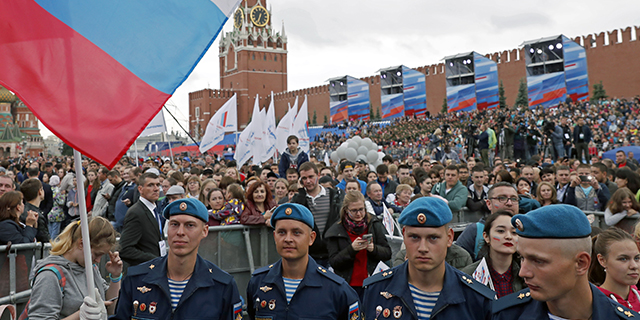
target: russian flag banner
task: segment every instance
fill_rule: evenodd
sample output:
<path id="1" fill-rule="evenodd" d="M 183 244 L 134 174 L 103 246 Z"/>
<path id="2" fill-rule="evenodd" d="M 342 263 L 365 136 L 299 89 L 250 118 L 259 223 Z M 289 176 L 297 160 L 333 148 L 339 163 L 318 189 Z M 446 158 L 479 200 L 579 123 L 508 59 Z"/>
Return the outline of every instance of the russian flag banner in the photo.
<path id="1" fill-rule="evenodd" d="M 147 125 L 186 78 L 211 45 L 240 0 L 173 0 L 151 1 L 114 0 L 110 1 L 85 0 L 22 0 L 0 2 L 0 84 L 17 94 L 45 126 L 70 146 L 106 166 L 112 168 Z"/>

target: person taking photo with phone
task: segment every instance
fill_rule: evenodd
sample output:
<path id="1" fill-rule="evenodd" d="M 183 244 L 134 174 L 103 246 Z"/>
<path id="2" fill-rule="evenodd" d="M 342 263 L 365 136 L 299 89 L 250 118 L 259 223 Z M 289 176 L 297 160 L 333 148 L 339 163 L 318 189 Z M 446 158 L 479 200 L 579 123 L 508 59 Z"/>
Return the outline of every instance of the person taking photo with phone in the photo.
<path id="1" fill-rule="evenodd" d="M 567 200 L 566 203 L 577 207 L 583 211 L 604 211 L 606 205 L 610 197 L 609 191 L 606 185 L 598 182 L 595 178 L 591 176 L 591 167 L 587 164 L 580 164 L 577 169 L 578 176 L 571 177 L 570 185 L 566 193 Z"/>
<path id="2" fill-rule="evenodd" d="M 376 216 L 366 212 L 364 196 L 358 191 L 350 191 L 345 194 L 340 212 L 340 220 L 331 226 L 325 235 L 329 254 L 329 264 L 334 268 L 334 272 L 346 280 L 357 293 L 362 301 L 364 291 L 362 287 L 363 280 L 373 273 L 379 262 L 389 260 L 391 256 L 391 249 L 385 237 L 385 230 L 381 220 Z"/>

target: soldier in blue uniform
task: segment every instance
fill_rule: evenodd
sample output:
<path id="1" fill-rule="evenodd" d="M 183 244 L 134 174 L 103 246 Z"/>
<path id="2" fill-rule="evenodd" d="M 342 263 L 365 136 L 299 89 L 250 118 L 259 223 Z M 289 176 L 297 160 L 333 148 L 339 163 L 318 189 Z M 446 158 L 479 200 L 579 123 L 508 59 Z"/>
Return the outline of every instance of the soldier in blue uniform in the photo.
<path id="1" fill-rule="evenodd" d="M 367 278 L 364 282 L 365 289 L 363 305 L 365 319 L 388 319 L 391 315 L 395 319 L 489 319 L 491 315 L 491 304 L 495 297 L 495 292 L 445 262 L 447 248 L 453 244 L 454 232 L 448 225 L 452 218 L 452 212 L 443 200 L 432 197 L 422 197 L 410 203 L 400 215 L 399 223 L 403 225 L 403 237 L 407 252 L 407 260 L 399 266 Z"/>
<path id="2" fill-rule="evenodd" d="M 512 222 L 519 236 L 517 249 L 522 257 L 521 268 L 519 274 L 525 281 L 529 288 L 520 291 L 504 297 L 493 304 L 494 320 L 537 319 L 563 320 L 568 319 L 582 319 L 601 320 L 639 318 L 640 314 L 619 304 L 606 296 L 595 286 L 588 281 L 588 272 L 591 260 L 591 229 L 590 224 L 584 213 L 574 206 L 561 204 L 547 206 L 531 211 L 524 215 L 520 214 L 513 217 Z"/>
<path id="3" fill-rule="evenodd" d="M 312 213 L 305 207 L 301 205 L 288 203 L 280 206 L 275 210 L 271 218 L 271 224 L 274 228 L 274 238 L 277 250 L 282 259 L 275 263 L 255 271 L 248 285 L 247 292 L 247 311 L 251 319 L 302 319 L 306 318 L 321 319 L 360 319 L 360 313 L 358 297 L 356 293 L 344 279 L 320 266 L 307 254 L 317 235 L 313 230 L 314 222 Z"/>
<path id="4" fill-rule="evenodd" d="M 208 216 L 206 207 L 195 198 L 175 200 L 163 210 L 164 217 L 168 220 L 168 241 L 169 251 L 167 256 L 154 259 L 129 269 L 121 287 L 116 313 L 112 319 L 224 319 L 242 319 L 242 304 L 236 283 L 232 276 L 198 255 L 199 242 L 208 235 Z"/>

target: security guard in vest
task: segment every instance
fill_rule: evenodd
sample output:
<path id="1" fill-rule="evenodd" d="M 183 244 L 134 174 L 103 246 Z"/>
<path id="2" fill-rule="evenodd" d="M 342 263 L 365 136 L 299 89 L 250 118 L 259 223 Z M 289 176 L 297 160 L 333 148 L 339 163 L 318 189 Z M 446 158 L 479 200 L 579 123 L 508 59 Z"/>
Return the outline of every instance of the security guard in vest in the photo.
<path id="1" fill-rule="evenodd" d="M 521 267 L 519 274 L 525 281 L 528 288 L 504 297 L 493 303 L 494 320 L 537 319 L 561 320 L 568 319 L 588 319 L 592 320 L 640 318 L 640 314 L 621 305 L 606 296 L 594 285 L 588 282 L 588 272 L 591 261 L 591 226 L 585 214 L 575 206 L 560 204 L 546 206 L 523 214 L 515 215 L 511 221 L 519 236 L 517 250 L 522 257 Z"/>
<path id="2" fill-rule="evenodd" d="M 364 281 L 365 290 L 363 305 L 365 319 L 421 319 L 490 319 L 492 302 L 496 297 L 495 292 L 444 262 L 447 250 L 453 243 L 454 233 L 448 224 L 452 219 L 452 213 L 445 201 L 434 197 L 422 197 L 410 203 L 402 212 L 399 218 L 399 223 L 404 226 L 402 230 L 407 259 L 404 263 L 392 269 L 373 275 Z"/>
<path id="3" fill-rule="evenodd" d="M 236 283 L 232 276 L 198 255 L 199 242 L 208 235 L 208 215 L 206 207 L 195 198 L 177 200 L 168 205 L 163 212 L 165 218 L 169 221 L 167 229 L 169 250 L 167 255 L 130 268 L 122 284 L 115 314 L 111 319 L 223 319 L 234 320 L 242 318 L 242 303 Z"/>
<path id="4" fill-rule="evenodd" d="M 274 238 L 277 250 L 282 259 L 275 263 L 255 271 L 248 285 L 247 292 L 247 311 L 251 319 L 301 319 L 305 318 L 322 319 L 360 319 L 360 313 L 358 297 L 356 293 L 344 279 L 318 265 L 308 254 L 309 248 L 316 238 L 316 234 L 313 230 L 314 222 L 312 213 L 303 205 L 287 203 L 280 206 L 275 210 L 271 218 L 271 224 L 274 228 Z"/>

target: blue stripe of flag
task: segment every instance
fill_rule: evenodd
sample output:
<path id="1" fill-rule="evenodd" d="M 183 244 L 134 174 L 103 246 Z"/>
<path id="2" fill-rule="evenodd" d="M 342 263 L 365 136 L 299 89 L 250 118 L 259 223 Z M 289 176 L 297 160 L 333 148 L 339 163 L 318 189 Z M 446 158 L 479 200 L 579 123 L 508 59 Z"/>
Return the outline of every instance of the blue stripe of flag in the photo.
<path id="1" fill-rule="evenodd" d="M 103 1 L 89 0 L 34 0 L 43 8 L 87 39 L 96 45 L 145 82 L 164 93 L 171 94 L 187 77 L 211 44 L 228 18 L 211 0 L 187 0 L 144 1 L 122 0 Z"/>

